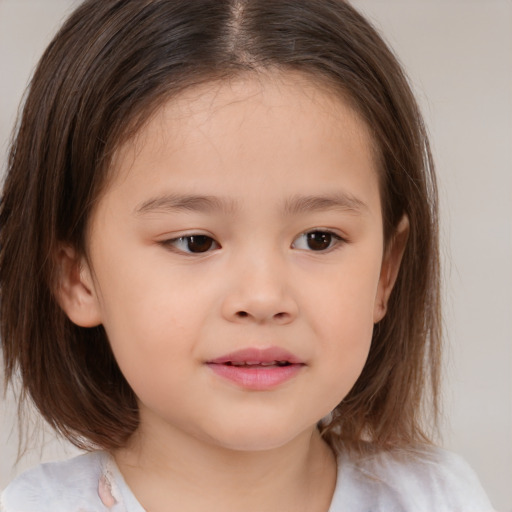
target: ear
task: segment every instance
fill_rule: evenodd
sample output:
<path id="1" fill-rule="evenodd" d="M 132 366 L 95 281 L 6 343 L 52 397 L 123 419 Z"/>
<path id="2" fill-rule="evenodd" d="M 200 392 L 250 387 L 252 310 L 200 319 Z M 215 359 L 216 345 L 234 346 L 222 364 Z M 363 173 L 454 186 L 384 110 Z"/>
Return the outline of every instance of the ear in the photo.
<path id="1" fill-rule="evenodd" d="M 57 277 L 54 290 L 58 303 L 72 322 L 81 327 L 93 327 L 101 324 L 101 318 L 100 309 L 95 290 L 91 272 L 84 258 L 78 256 L 75 250 L 69 246 L 62 246 L 59 250 L 57 256 Z"/>
<path id="2" fill-rule="evenodd" d="M 397 278 L 405 249 L 409 233 L 409 218 L 404 214 L 397 226 L 395 231 L 386 249 L 383 259 L 376 298 L 374 308 L 374 323 L 378 323 L 385 316 L 387 309 L 388 301 Z"/>

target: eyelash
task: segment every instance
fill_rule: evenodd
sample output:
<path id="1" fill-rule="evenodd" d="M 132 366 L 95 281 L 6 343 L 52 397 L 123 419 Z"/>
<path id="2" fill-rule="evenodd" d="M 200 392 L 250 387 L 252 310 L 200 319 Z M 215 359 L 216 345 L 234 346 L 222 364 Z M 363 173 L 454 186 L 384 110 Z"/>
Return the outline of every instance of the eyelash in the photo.
<path id="1" fill-rule="evenodd" d="M 213 246 L 216 250 L 221 247 L 213 238 L 207 235 L 199 234 L 193 234 L 162 241 L 160 244 L 169 249 L 179 253 L 190 254 L 203 254 L 211 251 Z M 199 243 L 204 250 L 194 251 L 190 250 L 190 245 L 195 242 Z M 179 244 L 185 244 L 187 248 L 178 248 Z"/>
<path id="2" fill-rule="evenodd" d="M 330 230 L 326 229 L 313 229 L 315 230 L 310 230 L 303 233 L 296 238 L 292 244 L 292 247 L 295 248 L 296 241 L 302 238 L 306 241 L 306 244 L 311 241 L 319 241 L 324 238 L 323 242 L 327 241 L 327 246 L 319 249 L 312 249 L 310 245 L 307 249 L 303 248 L 300 250 L 304 250 L 314 252 L 327 252 L 335 248 L 341 244 L 346 243 L 346 239 L 345 239 L 336 233 Z"/>
<path id="3" fill-rule="evenodd" d="M 341 244 L 346 243 L 346 239 L 332 231 L 325 229 L 315 229 L 304 232 L 295 238 L 291 246 L 292 248 L 307 251 L 322 253 L 334 249 Z M 221 248 L 220 244 L 211 237 L 207 235 L 199 234 L 192 234 L 158 242 L 163 246 L 179 253 L 190 254 L 204 254 Z M 318 242 L 323 245 L 327 242 L 328 246 L 314 249 L 308 244 Z M 304 239 L 308 247 L 304 248 L 297 247 L 297 240 Z M 191 244 L 198 243 L 200 250 L 191 250 Z M 180 243 L 187 247 L 179 248 Z"/>

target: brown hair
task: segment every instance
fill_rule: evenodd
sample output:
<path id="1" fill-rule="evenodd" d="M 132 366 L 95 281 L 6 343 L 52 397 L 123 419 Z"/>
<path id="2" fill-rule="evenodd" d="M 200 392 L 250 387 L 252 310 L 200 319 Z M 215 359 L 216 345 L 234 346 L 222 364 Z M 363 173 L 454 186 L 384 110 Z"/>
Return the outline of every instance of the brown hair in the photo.
<path id="1" fill-rule="evenodd" d="M 300 71 L 319 81 L 330 84 L 334 94 L 343 94 L 367 123 L 379 155 L 385 239 L 388 244 L 404 212 L 410 220 L 410 235 L 386 317 L 375 327 L 368 361 L 352 390 L 333 412 L 331 423 L 319 427 L 332 447 L 365 440 L 380 446 L 404 446 L 428 439 L 421 422 L 422 405 L 428 397 L 436 418 L 440 343 L 439 276 L 436 188 L 429 146 L 420 114 L 400 65 L 372 26 L 344 0 L 87 0 L 72 14 L 46 50 L 33 77 L 10 155 L 0 211 L 0 317 L 6 384 L 20 371 L 24 396 L 29 396 L 50 425 L 79 447 L 113 449 L 123 446 L 139 425 L 136 398 L 115 362 L 103 327 L 85 329 L 72 324 L 60 308 L 52 292 L 56 271 L 55 254 L 63 241 L 86 255 L 85 232 L 91 210 L 106 180 L 113 150 L 130 137 L 163 101 L 196 84 L 232 77 L 245 72 L 272 69 Z"/>

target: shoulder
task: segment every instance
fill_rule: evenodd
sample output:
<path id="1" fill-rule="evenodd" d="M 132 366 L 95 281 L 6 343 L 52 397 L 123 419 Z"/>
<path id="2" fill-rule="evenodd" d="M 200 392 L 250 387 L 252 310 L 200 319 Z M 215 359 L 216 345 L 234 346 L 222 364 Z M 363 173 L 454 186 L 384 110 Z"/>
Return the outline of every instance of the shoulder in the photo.
<path id="1" fill-rule="evenodd" d="M 432 447 L 425 447 L 412 450 L 381 451 L 358 456 L 344 456 L 340 457 L 337 493 L 344 487 L 348 495 L 354 496 L 354 502 L 365 503 L 373 510 L 381 512 L 430 512 L 434 510 L 438 512 L 492 512 L 492 507 L 474 472 L 462 458 L 450 452 Z"/>
<path id="2" fill-rule="evenodd" d="M 0 511 L 5 512 L 68 512 L 74 511 L 87 512 L 98 512 L 107 510 L 99 497 L 98 488 L 105 462 L 108 456 L 102 452 L 92 452 L 61 462 L 46 463 L 27 471 L 15 479 L 0 496 Z"/>

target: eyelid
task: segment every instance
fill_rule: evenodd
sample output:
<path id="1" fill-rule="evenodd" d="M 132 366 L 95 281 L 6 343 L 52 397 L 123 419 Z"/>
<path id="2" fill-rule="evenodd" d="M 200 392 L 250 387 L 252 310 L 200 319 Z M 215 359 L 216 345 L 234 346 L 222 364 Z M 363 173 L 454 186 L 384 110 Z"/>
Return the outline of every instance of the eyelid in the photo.
<path id="1" fill-rule="evenodd" d="M 305 236 L 309 234 L 315 233 L 319 233 L 331 235 L 334 240 L 328 247 L 324 249 L 316 250 L 309 248 L 302 248 L 297 250 L 302 250 L 308 252 L 326 253 L 341 247 L 348 242 L 347 238 L 341 234 L 336 230 L 325 228 L 318 227 L 304 231 L 294 238 L 291 247 L 294 248 L 296 241 Z"/>
<path id="2" fill-rule="evenodd" d="M 195 231 L 191 232 L 181 233 L 177 235 L 157 241 L 158 244 L 173 252 L 187 256 L 197 256 L 206 255 L 221 248 L 221 246 L 217 240 L 210 234 L 204 232 Z M 177 245 L 180 241 L 187 244 L 186 240 L 193 237 L 204 237 L 212 240 L 212 247 L 204 251 L 195 252 L 188 250 L 180 249 Z"/>

